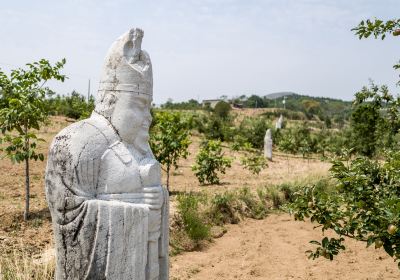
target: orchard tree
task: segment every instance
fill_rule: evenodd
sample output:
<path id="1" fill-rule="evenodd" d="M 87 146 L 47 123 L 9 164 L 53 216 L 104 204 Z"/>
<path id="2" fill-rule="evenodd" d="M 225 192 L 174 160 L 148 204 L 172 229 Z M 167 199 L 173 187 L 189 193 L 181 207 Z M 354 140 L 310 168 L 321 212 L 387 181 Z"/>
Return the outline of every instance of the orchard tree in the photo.
<path id="1" fill-rule="evenodd" d="M 353 111 L 351 115 L 352 141 L 355 152 L 370 157 L 385 148 L 394 149 L 397 145 L 395 135 L 399 132 L 400 126 L 400 116 L 397 111 L 400 105 L 400 97 L 396 98 L 390 94 L 387 86 L 378 86 L 372 83 L 370 87 L 365 87 L 360 91 L 356 93 L 353 103 Z"/>
<path id="2" fill-rule="evenodd" d="M 384 145 L 391 147 L 395 146 L 394 137 L 397 133 L 399 129 L 399 118 L 398 109 L 400 105 L 400 99 L 394 97 L 390 94 L 386 86 L 378 87 L 372 83 L 370 88 L 364 87 L 356 96 L 355 105 L 357 106 L 352 115 L 352 125 L 354 128 L 356 143 L 356 147 L 360 147 L 364 146 L 362 153 L 370 157 L 375 151 L 375 147 Z M 400 36 L 400 19 L 396 19 L 385 21 L 378 19 L 371 20 L 367 19 L 360 22 L 358 26 L 352 29 L 360 39 L 369 38 L 372 34 L 375 39 L 380 38 L 384 40 L 389 33 L 395 36 Z M 382 108 L 386 113 L 386 118 L 382 118 L 380 114 Z M 394 69 L 400 69 L 400 63 L 398 63 L 393 66 Z M 378 139 L 382 142 L 381 138 L 386 143 L 378 143 Z"/>
<path id="3" fill-rule="evenodd" d="M 35 134 L 45 122 L 48 117 L 47 108 L 45 99 L 46 93 L 51 91 L 45 85 L 47 81 L 52 80 L 64 81 L 66 76 L 60 73 L 66 61 L 64 59 L 52 65 L 47 60 L 43 59 L 37 62 L 27 64 L 25 69 L 19 68 L 11 71 L 9 76 L 0 69 L 0 126 L 2 134 L 0 138 L 1 147 L 1 151 L 15 163 L 25 162 L 25 204 L 24 219 L 27 220 L 29 216 L 29 207 L 30 187 L 29 164 L 30 159 L 44 161 L 44 154 L 36 152 L 38 141 L 44 141 Z"/>
<path id="4" fill-rule="evenodd" d="M 231 110 L 231 105 L 228 103 L 224 101 L 219 101 L 216 105 L 213 111 L 218 117 L 224 120 L 225 120 L 229 117 L 229 113 Z"/>
<path id="5" fill-rule="evenodd" d="M 373 160 L 365 157 L 351 158 L 349 152 L 345 153 L 344 158 L 333 160 L 333 165 L 330 171 L 335 181 L 333 186 L 319 184 L 300 189 L 289 208 L 297 220 L 303 220 L 308 219 L 319 224 L 323 231 L 330 229 L 338 236 L 330 238 L 326 237 L 321 241 L 310 241 L 317 246 L 316 251 L 309 251 L 309 257 L 314 259 L 322 256 L 331 260 L 341 251 L 345 249 L 343 242 L 345 238 L 350 238 L 367 243 L 367 247 L 373 245 L 377 249 L 382 247 L 390 256 L 394 258 L 400 269 L 400 172 L 400 152 L 389 149 L 384 154 L 384 158 Z M 355 104 L 360 110 L 356 119 L 361 120 L 363 115 L 368 114 L 367 126 L 372 124 L 370 134 L 376 133 L 380 127 L 389 127 L 389 133 L 398 134 L 398 110 L 400 102 L 389 94 L 386 87 L 377 87 L 373 85 L 370 89 L 366 88 L 356 94 Z M 384 39 L 387 34 L 392 32 L 396 36 L 400 34 L 400 20 L 391 20 L 386 22 L 377 19 L 362 21 L 354 30 L 360 39 L 367 38 L 372 34 L 376 38 Z M 360 133 L 365 134 L 369 131 L 366 126 L 357 128 Z M 378 115 L 382 110 L 385 116 Z M 376 124 L 373 118 L 378 119 Z"/>
<path id="6" fill-rule="evenodd" d="M 268 164 L 266 159 L 263 154 L 257 149 L 253 148 L 251 144 L 249 143 L 245 143 L 243 147 L 243 156 L 240 158 L 240 162 L 244 168 L 249 170 L 253 175 L 259 175 L 259 174 L 262 170 L 268 166 Z"/>
<path id="7" fill-rule="evenodd" d="M 386 22 L 379 19 L 372 20 L 368 19 L 360 22 L 358 26 L 352 29 L 359 38 L 360 39 L 367 38 L 373 35 L 375 39 L 380 38 L 383 40 L 385 39 L 387 34 L 391 33 L 395 36 L 400 36 L 400 19 L 395 19 L 386 21 Z"/>
<path id="8" fill-rule="evenodd" d="M 153 152 L 156 158 L 161 164 L 165 166 L 165 170 L 167 174 L 167 188 L 169 191 L 169 180 L 171 168 L 172 167 L 178 168 L 177 162 L 181 158 L 187 158 L 189 153 L 188 148 L 191 142 L 189 138 L 190 134 L 189 125 L 188 121 L 184 119 L 180 113 L 176 112 L 172 113 L 163 111 L 165 112 L 157 112 L 155 115 L 154 122 L 150 139 L 150 144 Z"/>
<path id="9" fill-rule="evenodd" d="M 316 251 L 308 251 L 309 257 L 314 259 L 322 256 L 331 260 L 341 251 L 345 249 L 343 242 L 346 237 L 365 242 L 369 246 L 374 245 L 376 249 L 383 247 L 387 253 L 398 261 L 400 257 L 400 194 L 399 189 L 400 175 L 399 171 L 400 165 L 400 152 L 390 152 L 385 155 L 385 163 L 367 158 L 360 158 L 350 161 L 348 156 L 346 161 L 334 159 L 331 173 L 336 183 L 332 186 L 325 184 L 318 184 L 300 189 L 295 195 L 294 202 L 289 205 L 290 212 L 294 214 L 295 219 L 303 221 L 307 219 L 320 224 L 322 231 L 330 230 L 338 236 L 330 238 L 326 237 L 321 241 L 311 241 L 310 243 L 317 245 Z"/>
<path id="10" fill-rule="evenodd" d="M 218 184 L 220 183 L 218 175 L 218 171 L 224 174 L 227 168 L 231 167 L 232 159 L 224 156 L 222 151 L 221 142 L 213 140 L 209 140 L 203 144 L 199 152 L 196 157 L 196 164 L 192 168 L 196 176 L 201 184 L 209 183 L 210 184 Z"/>
<path id="11" fill-rule="evenodd" d="M 379 19 L 372 20 L 368 19 L 360 22 L 358 26 L 352 29 L 359 38 L 359 39 L 363 39 L 368 38 L 373 35 L 375 39 L 380 38 L 383 40 L 386 38 L 387 34 L 391 34 L 394 36 L 400 36 L 400 19 L 395 19 L 386 21 L 386 22 Z M 393 66 L 394 69 L 400 69 L 400 62 Z M 399 80 L 398 85 L 400 84 Z"/>

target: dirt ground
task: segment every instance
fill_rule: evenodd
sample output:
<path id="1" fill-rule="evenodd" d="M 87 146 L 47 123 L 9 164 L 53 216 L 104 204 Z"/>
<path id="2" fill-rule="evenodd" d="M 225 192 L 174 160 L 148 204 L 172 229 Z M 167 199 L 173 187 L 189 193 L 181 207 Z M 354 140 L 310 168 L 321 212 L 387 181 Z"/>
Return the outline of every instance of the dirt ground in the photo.
<path id="1" fill-rule="evenodd" d="M 320 231 L 312 229 L 312 225 L 308 223 L 294 222 L 289 216 L 272 214 L 265 221 L 247 220 L 240 224 L 228 226 L 228 232 L 201 252 L 190 252 L 171 258 L 171 279 L 321 279 L 400 279 L 400 275 L 396 264 L 382 252 L 373 249 L 365 250 L 363 244 L 349 241 L 349 249 L 333 262 L 323 260 L 309 261 L 304 252 L 311 248 L 307 241 L 321 239 Z M 40 256 L 45 249 L 53 247 L 51 221 L 44 194 L 44 178 L 45 162 L 31 162 L 31 220 L 25 224 L 22 219 L 24 200 L 24 176 L 23 165 L 12 165 L 8 159 L 0 159 L 0 258 L 17 250 L 35 256 Z M 200 191 L 217 192 L 246 186 L 253 189 L 258 187 L 296 181 L 306 181 L 313 178 L 327 175 L 330 164 L 316 159 L 309 160 L 275 153 L 273 162 L 256 177 L 240 165 L 240 155 L 225 149 L 226 155 L 235 158 L 231 167 L 221 178 L 222 185 L 200 186 L 191 169 L 200 141 L 196 135 L 190 147 L 191 156 L 179 163 L 180 168 L 172 173 L 170 186 L 173 192 L 190 191 Z M 47 141 L 39 146 L 46 157 L 48 146 L 55 134 L 69 123 L 62 117 L 52 118 L 52 124 L 41 131 L 40 135 Z M 174 201 L 174 194 L 170 197 Z"/>
<path id="2" fill-rule="evenodd" d="M 367 280 L 378 280 L 400 279 L 400 270 L 390 257 L 381 249 L 376 250 L 372 247 L 365 250 L 365 243 L 350 240 L 345 243 L 347 249 L 331 262 L 325 259 L 308 260 L 305 250 L 313 249 L 313 245 L 309 244 L 309 240 L 321 240 L 321 230 L 313 230 L 313 224 L 294 221 L 288 214 L 273 214 L 263 220 L 247 220 L 240 224 L 229 226 L 228 231 L 222 238 L 218 239 L 206 249 L 199 252 L 189 252 L 173 257 L 171 261 L 170 279 L 175 280 L 191 279 L 195 280 L 234 279 L 261 279 L 276 280 L 280 279 L 335 280 L 360 279 Z"/>
<path id="3" fill-rule="evenodd" d="M 29 254 L 35 254 L 52 245 L 52 237 L 51 220 L 47 205 L 45 198 L 44 187 L 44 174 L 46 162 L 36 161 L 30 161 L 31 192 L 30 199 L 30 208 L 31 218 L 27 223 L 23 222 L 23 216 L 25 193 L 24 164 L 12 164 L 10 160 L 6 158 L 0 158 L 0 256 L 14 252 L 16 250 Z M 44 153 L 47 159 L 48 146 L 56 133 L 69 124 L 71 120 L 67 121 L 65 117 L 53 117 L 49 126 L 40 131 L 38 137 L 42 138 L 47 142 L 39 142 L 38 151 Z"/>
<path id="4" fill-rule="evenodd" d="M 280 184 L 285 182 L 302 181 L 317 177 L 326 176 L 330 167 L 329 162 L 323 162 L 316 158 L 310 159 L 304 159 L 298 156 L 284 155 L 276 151 L 274 152 L 273 161 L 268 163 L 268 167 L 263 170 L 259 175 L 254 175 L 248 170 L 244 169 L 240 163 L 241 153 L 231 151 L 227 145 L 223 150 L 225 155 L 233 160 L 232 167 L 227 169 L 225 174 L 220 175 L 221 185 L 214 185 L 200 186 L 191 168 L 195 161 L 195 157 L 200 145 L 200 138 L 193 136 L 189 150 L 190 154 L 187 159 L 180 160 L 178 169 L 173 171 L 170 181 L 170 189 L 173 191 L 206 191 L 213 192 L 243 187 L 248 187 L 252 189 L 262 186 Z M 167 177 L 163 176 L 164 180 Z"/>

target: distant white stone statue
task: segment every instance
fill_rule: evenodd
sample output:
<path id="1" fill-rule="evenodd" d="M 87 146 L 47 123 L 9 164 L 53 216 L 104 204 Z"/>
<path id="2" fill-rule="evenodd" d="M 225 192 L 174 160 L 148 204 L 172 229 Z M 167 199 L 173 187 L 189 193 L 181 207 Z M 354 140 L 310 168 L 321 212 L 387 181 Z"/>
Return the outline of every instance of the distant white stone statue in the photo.
<path id="1" fill-rule="evenodd" d="M 46 193 L 54 228 L 57 264 L 56 279 L 131 280 L 168 280 L 168 193 L 161 185 L 161 169 L 148 144 L 151 119 L 150 108 L 152 100 L 152 68 L 149 55 L 140 48 L 144 32 L 139 29 L 132 29 L 114 42 L 107 54 L 100 83 L 96 106 L 90 118 L 73 124 L 62 130 L 54 139 L 50 148 L 46 172 Z"/>
<path id="2" fill-rule="evenodd" d="M 282 129 L 283 123 L 283 115 L 281 114 L 277 122 L 276 123 L 276 129 Z"/>
<path id="3" fill-rule="evenodd" d="M 264 156 L 268 159 L 272 161 L 272 149 L 273 143 L 271 129 L 268 129 L 266 132 L 264 140 Z"/>

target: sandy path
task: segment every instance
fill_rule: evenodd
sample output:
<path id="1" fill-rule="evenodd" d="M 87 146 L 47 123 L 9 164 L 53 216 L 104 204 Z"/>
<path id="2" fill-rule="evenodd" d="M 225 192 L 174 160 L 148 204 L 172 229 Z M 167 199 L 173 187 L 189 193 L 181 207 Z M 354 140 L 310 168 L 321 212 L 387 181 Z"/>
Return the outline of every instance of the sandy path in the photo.
<path id="1" fill-rule="evenodd" d="M 308 260 L 305 251 L 313 247 L 308 241 L 321 239 L 321 230 L 313 230 L 312 223 L 295 222 L 286 214 L 274 214 L 263 220 L 247 220 L 239 225 L 229 226 L 228 233 L 201 252 L 190 252 L 171 258 L 170 280 L 193 279 L 211 280 L 218 279 L 342 279 L 400 279 L 400 273 L 395 262 L 382 251 L 371 248 L 366 250 L 364 243 L 349 240 L 346 245 L 347 250 L 335 260 L 331 262 L 324 259 Z"/>

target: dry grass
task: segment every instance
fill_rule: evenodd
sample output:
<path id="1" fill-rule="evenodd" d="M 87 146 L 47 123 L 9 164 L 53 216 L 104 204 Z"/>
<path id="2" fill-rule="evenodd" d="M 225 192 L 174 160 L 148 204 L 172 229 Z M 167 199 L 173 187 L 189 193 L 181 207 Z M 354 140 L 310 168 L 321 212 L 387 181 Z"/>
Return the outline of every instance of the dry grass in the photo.
<path id="1" fill-rule="evenodd" d="M 0 280 L 50 280 L 54 279 L 55 263 L 54 257 L 50 258 L 44 262 L 37 261 L 33 261 L 32 257 L 25 252 L 22 253 L 16 250 L 14 250 L 12 254 L 10 254 L 6 257 L 0 257 Z"/>

